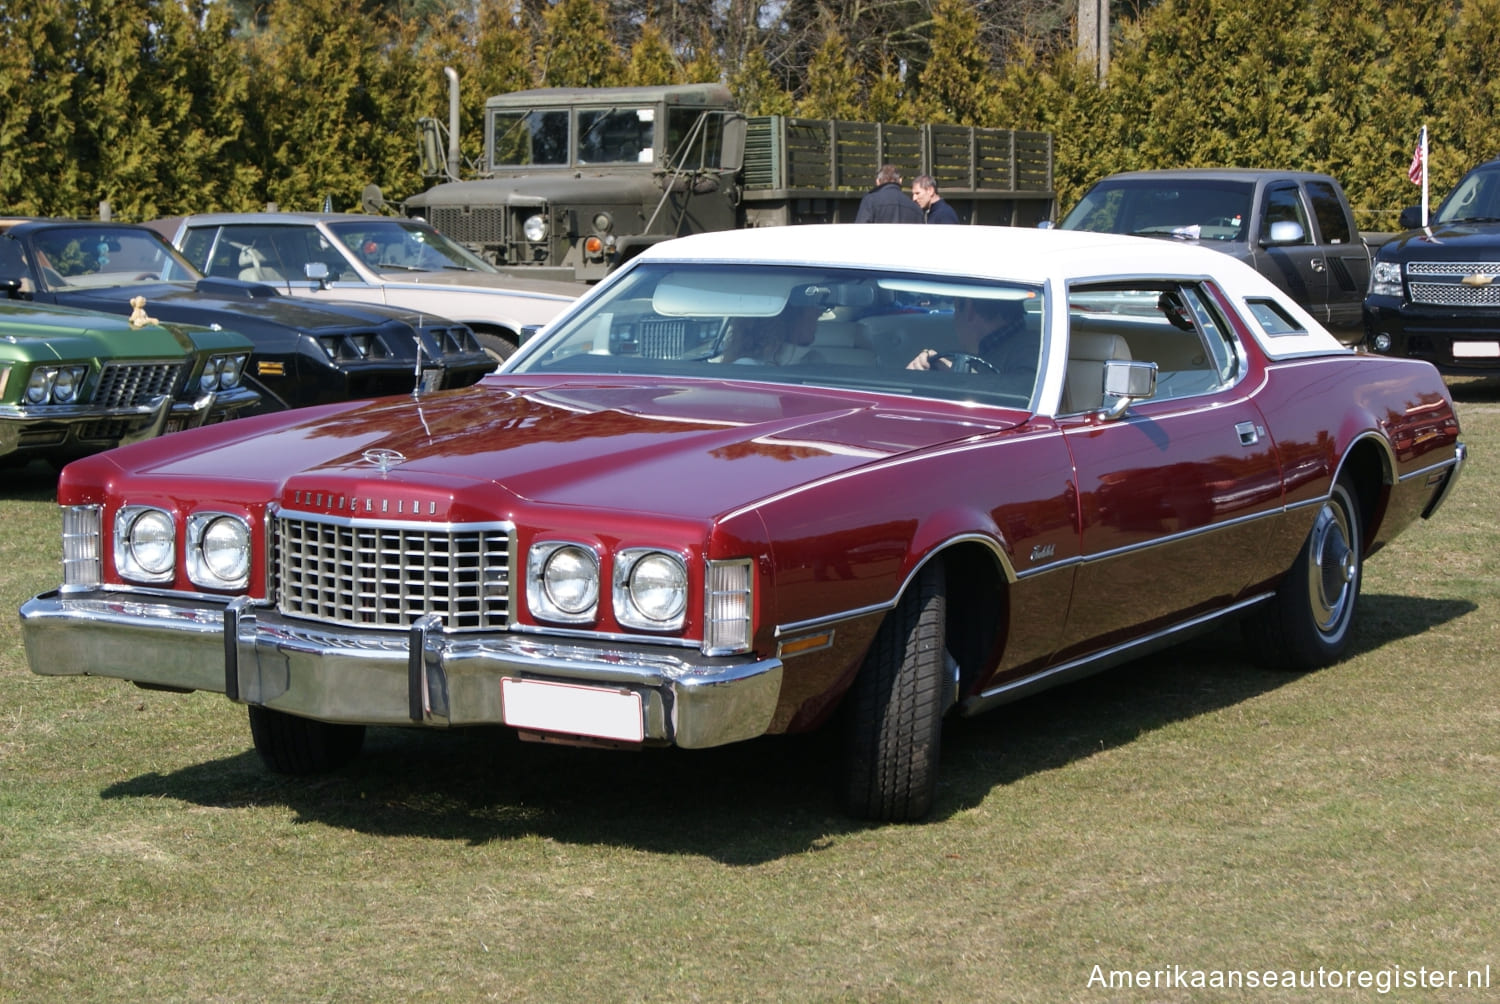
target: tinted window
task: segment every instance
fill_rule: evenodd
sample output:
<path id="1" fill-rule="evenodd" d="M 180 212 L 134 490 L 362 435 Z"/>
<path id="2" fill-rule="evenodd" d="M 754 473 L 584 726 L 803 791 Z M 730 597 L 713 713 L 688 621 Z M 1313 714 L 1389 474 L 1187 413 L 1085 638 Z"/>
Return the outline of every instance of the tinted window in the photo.
<path id="1" fill-rule="evenodd" d="M 1246 182 L 1182 179 L 1141 179 L 1107 180 L 1093 187 L 1059 225 L 1063 229 L 1124 234 L 1169 236 L 1214 241 L 1243 241 L 1251 209 L 1253 186 Z"/>
<path id="2" fill-rule="evenodd" d="M 1352 238 L 1343 203 L 1333 185 L 1327 182 L 1313 181 L 1307 183 L 1306 188 L 1324 243 L 1350 243 Z"/>

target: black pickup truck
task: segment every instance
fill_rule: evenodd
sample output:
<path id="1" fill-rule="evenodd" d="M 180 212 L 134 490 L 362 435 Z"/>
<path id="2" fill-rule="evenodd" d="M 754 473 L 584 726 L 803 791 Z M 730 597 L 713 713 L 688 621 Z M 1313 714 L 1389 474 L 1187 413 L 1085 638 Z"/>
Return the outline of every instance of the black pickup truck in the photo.
<path id="1" fill-rule="evenodd" d="M 1406 229 L 1380 248 L 1372 266 L 1372 280 L 1364 305 L 1367 348 L 1377 353 L 1426 359 L 1448 375 L 1500 376 L 1500 159 L 1477 165 L 1464 176 L 1423 227 L 1417 206 L 1403 211 L 1400 224 Z"/>
<path id="2" fill-rule="evenodd" d="M 1345 343 L 1359 342 L 1364 333 L 1360 309 L 1370 276 L 1371 240 L 1357 230 L 1347 198 L 1337 181 L 1330 176 L 1307 172 L 1258 169 L 1203 168 L 1127 172 L 1109 176 L 1095 183 L 1057 226 L 1062 229 L 1131 234 L 1198 243 L 1245 261 L 1279 286 Z"/>

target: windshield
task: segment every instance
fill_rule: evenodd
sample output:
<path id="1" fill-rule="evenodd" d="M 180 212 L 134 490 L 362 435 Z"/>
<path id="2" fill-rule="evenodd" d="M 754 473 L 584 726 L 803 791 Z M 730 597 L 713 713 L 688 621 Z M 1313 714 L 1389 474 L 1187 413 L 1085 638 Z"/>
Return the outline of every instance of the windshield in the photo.
<path id="1" fill-rule="evenodd" d="M 1434 223 L 1446 223 L 1464 220 L 1500 220 L 1500 164 L 1488 164 L 1469 172 L 1443 202 L 1432 219 Z"/>
<path id="2" fill-rule="evenodd" d="M 1026 408 L 1035 394 L 1046 300 L 1038 287 L 883 271 L 762 265 L 649 264 L 640 264 L 590 301 L 580 314 L 523 349 L 509 369 L 518 373 L 601 373 L 759 381 L 865 389 L 880 392 Z"/>
<path id="3" fill-rule="evenodd" d="M 154 231 L 103 225 L 52 228 L 35 231 L 31 239 L 42 286 L 49 291 L 83 288 L 105 288 L 129 286 L 154 281 L 195 281 L 202 276 Z"/>
<path id="4" fill-rule="evenodd" d="M 654 109 L 645 108 L 580 109 L 578 113 L 579 139 L 577 157 L 579 164 L 623 163 L 651 163 L 654 156 Z"/>
<path id="5" fill-rule="evenodd" d="M 569 112 L 565 109 L 545 110 L 495 110 L 490 115 L 490 163 L 492 167 L 544 165 L 567 166 L 569 151 Z"/>
<path id="6" fill-rule="evenodd" d="M 1059 229 L 1134 235 L 1161 236 L 1212 241 L 1245 241 L 1254 188 L 1250 182 L 1150 179 L 1107 180 L 1094 186 L 1060 224 Z"/>
<path id="7" fill-rule="evenodd" d="M 466 249 L 423 223 L 393 219 L 351 222 L 336 222 L 328 224 L 328 228 L 349 251 L 375 270 L 420 271 L 478 271 L 495 274 L 497 270 Z"/>

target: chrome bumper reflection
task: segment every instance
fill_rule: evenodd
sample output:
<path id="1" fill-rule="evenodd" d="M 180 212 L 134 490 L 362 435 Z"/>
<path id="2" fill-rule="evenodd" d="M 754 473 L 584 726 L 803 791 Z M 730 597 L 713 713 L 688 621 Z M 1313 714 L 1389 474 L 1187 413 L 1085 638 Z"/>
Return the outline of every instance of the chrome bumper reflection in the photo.
<path id="1" fill-rule="evenodd" d="M 368 724 L 450 726 L 505 723 L 501 678 L 545 680 L 636 691 L 641 695 L 646 739 L 691 748 L 714 746 L 759 736 L 768 729 L 779 698 L 782 670 L 780 660 L 709 659 L 689 650 L 509 634 L 444 634 L 436 618 L 422 618 L 408 632 L 360 631 L 288 621 L 271 609 L 240 599 L 227 604 L 205 597 L 147 597 L 104 591 L 41 593 L 21 606 L 22 634 L 30 667 L 40 675 L 102 675 L 160 687 L 215 691 L 236 700 L 319 720 Z"/>

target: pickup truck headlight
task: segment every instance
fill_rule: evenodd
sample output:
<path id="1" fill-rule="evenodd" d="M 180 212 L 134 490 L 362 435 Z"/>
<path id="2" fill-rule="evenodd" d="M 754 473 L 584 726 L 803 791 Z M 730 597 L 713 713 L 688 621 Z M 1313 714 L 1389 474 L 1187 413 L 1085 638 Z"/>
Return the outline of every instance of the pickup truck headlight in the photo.
<path id="1" fill-rule="evenodd" d="M 528 556 L 527 595 L 532 615 L 544 619 L 575 623 L 590 622 L 596 617 L 600 589 L 598 557 L 593 550 L 584 545 L 565 542 L 546 542 L 533 545 Z"/>
<path id="2" fill-rule="evenodd" d="M 1377 261 L 1373 265 L 1369 290 L 1370 295 L 1400 298 L 1403 294 L 1401 264 L 1397 262 Z"/>
<path id="3" fill-rule="evenodd" d="M 612 595 L 616 619 L 622 626 L 651 630 L 674 630 L 682 627 L 686 608 L 688 580 L 685 562 L 678 555 L 651 549 L 632 548 L 620 551 L 615 558 Z"/>
<path id="4" fill-rule="evenodd" d="M 546 218 L 538 213 L 529 217 L 524 221 L 522 229 L 526 240 L 534 243 L 546 240 L 548 235 L 548 226 Z"/>
<path id="5" fill-rule="evenodd" d="M 170 581 L 175 565 L 175 525 L 171 514 L 158 508 L 142 506 L 125 506 L 116 513 L 113 550 L 116 569 L 122 577 L 141 582 L 156 583 Z"/>
<path id="6" fill-rule="evenodd" d="M 249 525 L 241 517 L 224 513 L 194 513 L 188 520 L 187 535 L 187 569 L 189 577 L 196 585 L 214 589 L 241 589 L 247 586 L 251 563 L 251 538 Z"/>

